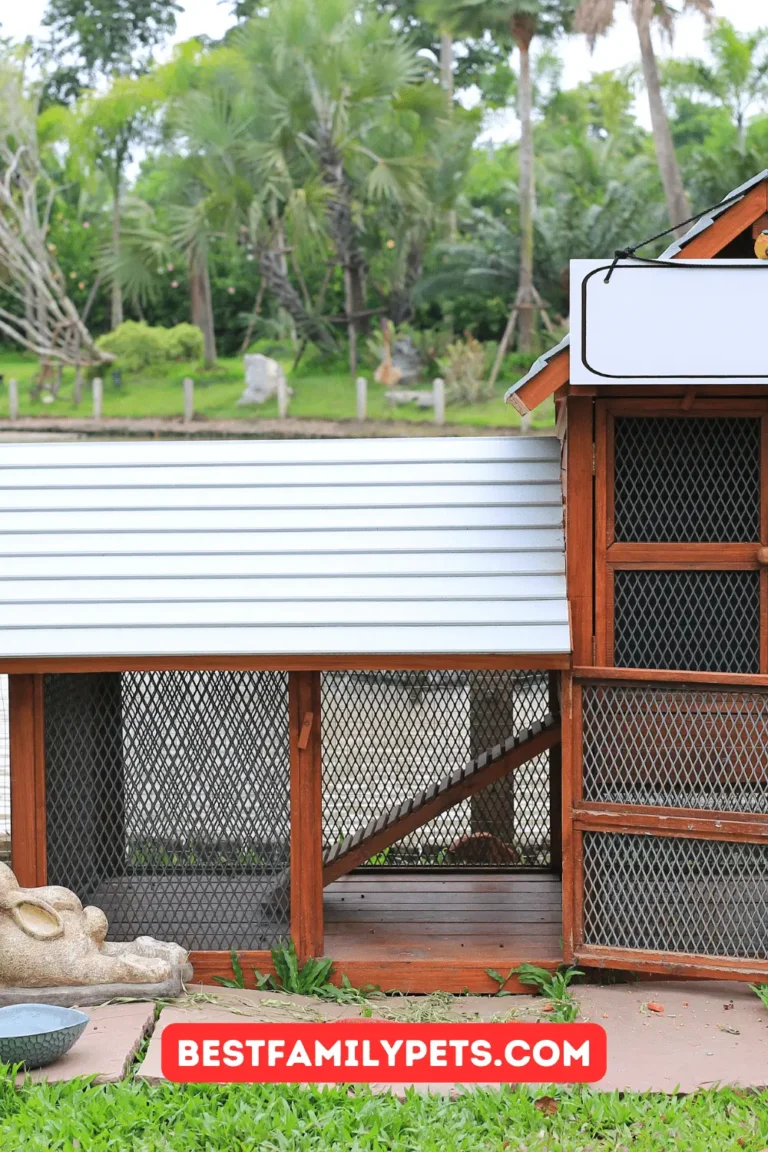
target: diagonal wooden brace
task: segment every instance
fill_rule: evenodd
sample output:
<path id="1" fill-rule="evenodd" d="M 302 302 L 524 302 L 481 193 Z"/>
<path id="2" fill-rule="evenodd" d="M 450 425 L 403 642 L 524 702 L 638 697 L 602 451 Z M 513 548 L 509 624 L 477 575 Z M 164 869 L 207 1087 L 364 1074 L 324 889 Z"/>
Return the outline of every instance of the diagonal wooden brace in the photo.
<path id="1" fill-rule="evenodd" d="M 561 734 L 559 718 L 549 715 L 541 721 L 476 759 L 389 810 L 374 817 L 369 823 L 327 850 L 324 857 L 323 886 L 329 884 L 450 808 L 501 779 L 509 773 L 560 742 Z"/>

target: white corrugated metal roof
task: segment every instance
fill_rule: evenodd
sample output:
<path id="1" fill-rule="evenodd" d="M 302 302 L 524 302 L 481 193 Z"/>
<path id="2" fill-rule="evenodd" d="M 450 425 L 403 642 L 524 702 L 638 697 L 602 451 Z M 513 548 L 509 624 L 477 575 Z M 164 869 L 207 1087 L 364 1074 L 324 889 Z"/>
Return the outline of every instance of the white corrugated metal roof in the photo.
<path id="1" fill-rule="evenodd" d="M 555 437 L 371 440 L 69 443 L 4 445 L 0 450 L 0 657 L 275 654 L 564 653 L 570 650 L 564 569 L 559 443 Z"/>

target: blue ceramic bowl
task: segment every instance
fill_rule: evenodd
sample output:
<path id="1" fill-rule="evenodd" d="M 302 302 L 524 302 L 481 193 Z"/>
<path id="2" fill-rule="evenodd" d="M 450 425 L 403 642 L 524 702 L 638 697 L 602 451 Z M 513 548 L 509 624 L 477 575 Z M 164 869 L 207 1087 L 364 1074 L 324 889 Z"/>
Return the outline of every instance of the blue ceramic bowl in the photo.
<path id="1" fill-rule="evenodd" d="M 0 1008 L 0 1062 L 11 1065 L 21 1063 L 28 1069 L 46 1066 L 65 1054 L 82 1034 L 88 1022 L 88 1016 L 78 1010 L 52 1005 L 29 1003 Z"/>

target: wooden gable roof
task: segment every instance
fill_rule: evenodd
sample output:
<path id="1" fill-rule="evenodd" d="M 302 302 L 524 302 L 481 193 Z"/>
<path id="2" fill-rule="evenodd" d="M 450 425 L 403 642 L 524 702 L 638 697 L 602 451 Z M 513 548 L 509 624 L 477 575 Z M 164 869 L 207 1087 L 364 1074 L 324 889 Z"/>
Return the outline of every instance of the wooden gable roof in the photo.
<path id="1" fill-rule="evenodd" d="M 745 184 L 729 193 L 722 201 L 723 207 L 717 206 L 698 220 L 680 240 L 676 241 L 665 250 L 659 259 L 714 259 L 748 228 L 768 213 L 768 168 Z M 570 362 L 569 347 L 571 337 L 567 336 L 561 342 L 538 359 L 527 374 L 506 392 L 505 401 L 512 404 L 521 415 L 526 415 L 569 381 Z"/>

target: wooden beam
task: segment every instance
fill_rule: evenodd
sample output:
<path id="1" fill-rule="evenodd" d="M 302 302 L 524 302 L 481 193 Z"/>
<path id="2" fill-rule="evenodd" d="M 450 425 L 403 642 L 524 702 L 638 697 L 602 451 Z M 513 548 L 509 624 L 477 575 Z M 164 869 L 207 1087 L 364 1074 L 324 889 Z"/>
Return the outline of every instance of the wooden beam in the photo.
<path id="1" fill-rule="evenodd" d="M 568 383 L 570 370 L 570 350 L 566 347 L 549 361 L 545 367 L 528 381 L 517 391 L 511 394 L 508 401 L 521 415 L 525 416 L 556 391 Z"/>
<path id="2" fill-rule="evenodd" d="M 487 765 L 483 763 L 484 757 L 478 758 L 476 770 L 459 777 L 448 785 L 445 780 L 425 791 L 428 799 L 421 803 L 422 796 L 408 798 L 400 807 L 403 814 L 388 820 L 396 812 L 382 814 L 378 819 L 374 818 L 362 832 L 360 842 L 349 849 L 331 860 L 322 871 L 323 885 L 327 885 L 355 868 L 445 811 L 506 776 L 510 772 L 560 742 L 560 729 L 558 724 L 553 723 L 529 737 L 523 739 L 503 755 L 494 756 Z"/>
<path id="3" fill-rule="evenodd" d="M 319 672 L 292 672 L 289 677 L 290 772 L 290 797 L 291 825 L 290 848 L 291 934 L 300 961 L 323 954 L 322 794 L 321 763 L 321 685 Z"/>
<path id="4" fill-rule="evenodd" d="M 570 653 L 543 655 L 534 653 L 420 654 L 253 655 L 115 656 L 69 657 L 0 657 L 0 673 L 21 674 L 50 672 L 153 671 L 185 670 L 190 671 L 228 670 L 317 671 L 352 670 L 369 671 L 392 670 L 416 671 L 433 670 L 557 670 L 571 667 Z"/>
<path id="5" fill-rule="evenodd" d="M 764 181 L 748 191 L 742 199 L 728 208 L 706 229 L 686 243 L 676 258 L 685 260 L 713 258 L 764 214 L 768 208 L 768 184 Z"/>
<path id="6" fill-rule="evenodd" d="M 597 681 L 638 683 L 644 686 L 649 683 L 659 683 L 685 687 L 692 685 L 710 685 L 713 689 L 722 688 L 748 688 L 768 690 L 768 675 L 674 670 L 658 670 L 622 668 L 612 667 L 576 667 L 573 672 L 574 679 L 578 681 L 598 680 Z"/>
<path id="7" fill-rule="evenodd" d="M 589 967 L 602 968 L 612 968 L 670 976 L 749 981 L 763 983 L 768 975 L 768 960 L 718 957 L 625 949 L 591 945 L 580 945 L 575 958 L 578 963 Z"/>
<path id="8" fill-rule="evenodd" d="M 573 662 L 585 665 L 593 661 L 593 589 L 594 575 L 593 538 L 594 529 L 593 436 L 594 404 L 591 399 L 568 399 L 568 421 L 566 447 L 566 568 L 567 592 L 571 618 Z"/>
<path id="9" fill-rule="evenodd" d="M 591 831 L 609 834 L 649 834 L 671 838 L 701 838 L 709 840 L 729 842 L 764 843 L 768 840 L 768 817 L 749 813 L 741 816 L 731 813 L 693 809 L 689 810 L 656 808 L 645 806 L 625 806 L 618 804 L 581 803 L 574 804 L 573 813 L 574 826 L 581 831 Z"/>
<path id="10" fill-rule="evenodd" d="M 43 690 L 42 677 L 37 675 L 13 675 L 9 680 L 10 793 L 11 801 L 11 861 L 13 870 L 20 884 L 25 887 L 34 887 L 46 884 L 45 763 L 43 717 Z"/>

